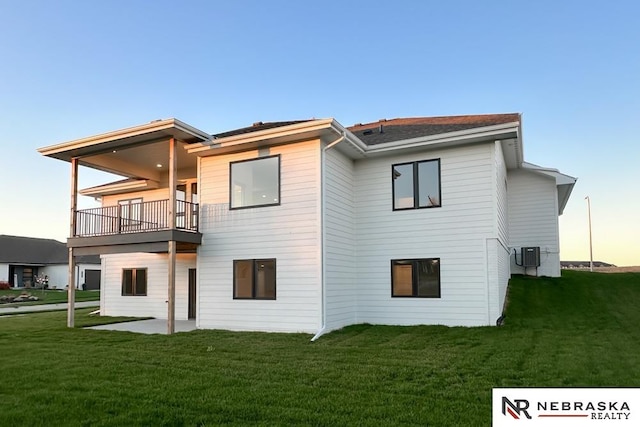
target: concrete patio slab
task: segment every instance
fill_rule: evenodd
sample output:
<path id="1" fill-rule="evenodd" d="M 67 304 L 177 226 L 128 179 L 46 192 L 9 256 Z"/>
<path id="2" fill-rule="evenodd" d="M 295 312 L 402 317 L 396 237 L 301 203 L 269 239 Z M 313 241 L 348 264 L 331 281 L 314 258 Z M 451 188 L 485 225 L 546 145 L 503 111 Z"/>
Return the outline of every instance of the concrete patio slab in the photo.
<path id="1" fill-rule="evenodd" d="M 88 327 L 86 329 L 102 330 L 123 331 L 146 334 L 167 334 L 167 320 L 159 319 L 150 319 L 146 320 L 134 321 Z M 196 325 L 194 320 L 177 320 L 175 323 L 175 332 L 188 332 L 196 329 Z"/>

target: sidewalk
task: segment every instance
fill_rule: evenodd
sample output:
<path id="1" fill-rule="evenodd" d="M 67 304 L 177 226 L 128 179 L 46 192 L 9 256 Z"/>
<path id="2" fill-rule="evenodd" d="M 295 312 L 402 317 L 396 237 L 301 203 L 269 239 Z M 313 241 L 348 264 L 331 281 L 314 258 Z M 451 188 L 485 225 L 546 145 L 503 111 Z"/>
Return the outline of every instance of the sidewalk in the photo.
<path id="1" fill-rule="evenodd" d="M 56 304 L 50 304 L 32 305 L 13 307 L 4 307 L 0 304 L 0 316 L 4 315 L 19 314 L 38 312 L 47 311 L 54 311 L 67 310 L 67 303 L 60 303 Z M 75 302 L 75 308 L 99 307 L 101 301 L 87 301 L 83 302 Z"/>

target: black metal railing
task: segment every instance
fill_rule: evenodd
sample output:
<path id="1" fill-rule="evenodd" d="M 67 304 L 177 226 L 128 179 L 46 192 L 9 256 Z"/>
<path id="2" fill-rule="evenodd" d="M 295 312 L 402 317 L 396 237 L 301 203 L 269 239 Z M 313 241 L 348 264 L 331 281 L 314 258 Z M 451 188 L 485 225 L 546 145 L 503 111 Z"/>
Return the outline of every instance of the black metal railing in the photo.
<path id="1" fill-rule="evenodd" d="M 109 235 L 136 233 L 165 230 L 169 229 L 169 200 L 154 201 L 87 209 L 76 211 L 75 237 L 89 237 Z M 175 228 L 190 231 L 198 232 L 199 205 L 195 203 L 177 200 L 175 214 Z"/>

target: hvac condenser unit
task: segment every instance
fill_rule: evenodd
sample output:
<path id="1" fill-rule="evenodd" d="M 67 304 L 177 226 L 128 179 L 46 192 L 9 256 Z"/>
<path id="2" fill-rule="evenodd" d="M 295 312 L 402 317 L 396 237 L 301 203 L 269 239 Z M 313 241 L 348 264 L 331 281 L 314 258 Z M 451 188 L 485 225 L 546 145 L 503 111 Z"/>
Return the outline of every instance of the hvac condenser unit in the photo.
<path id="1" fill-rule="evenodd" d="M 521 261 L 523 267 L 540 267 L 540 247 L 521 247 Z"/>

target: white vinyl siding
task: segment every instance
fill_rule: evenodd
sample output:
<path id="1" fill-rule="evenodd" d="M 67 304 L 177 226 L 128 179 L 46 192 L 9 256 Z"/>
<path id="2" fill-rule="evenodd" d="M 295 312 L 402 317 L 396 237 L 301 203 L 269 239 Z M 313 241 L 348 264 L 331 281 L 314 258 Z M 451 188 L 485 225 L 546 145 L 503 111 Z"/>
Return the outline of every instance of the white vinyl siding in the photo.
<path id="1" fill-rule="evenodd" d="M 9 264 L 4 263 L 0 263 L 0 281 L 4 281 L 9 282 Z"/>
<path id="2" fill-rule="evenodd" d="M 488 308 L 489 321 L 491 325 L 495 324 L 497 320 L 502 314 L 510 275 L 509 264 L 509 250 L 502 243 L 499 239 L 491 238 L 486 241 L 487 258 Z"/>
<path id="3" fill-rule="evenodd" d="M 198 251 L 198 294 L 199 314 L 197 324 L 198 328 L 219 328 L 233 330 L 253 330 L 316 333 L 321 323 L 321 274 L 320 253 L 321 241 L 320 208 L 320 141 L 316 140 L 262 149 L 262 154 L 255 150 L 228 155 L 205 157 L 200 160 L 200 178 L 201 228 L 203 242 Z M 280 187 L 281 205 L 233 210 L 229 210 L 229 162 L 257 158 L 261 155 L 280 155 Z M 233 300 L 233 259 L 276 259 L 276 300 Z"/>
<path id="4" fill-rule="evenodd" d="M 510 170 L 508 174 L 508 203 L 509 225 L 509 246 L 517 251 L 518 261 L 520 263 L 520 247 L 539 246 L 541 251 L 541 266 L 536 270 L 539 276 L 559 277 L 560 273 L 557 189 L 555 179 L 536 173 L 523 170 Z M 524 268 L 515 265 L 512 254 L 511 273 L 524 274 Z M 527 274 L 534 274 L 535 268 L 527 268 Z"/>
<path id="5" fill-rule="evenodd" d="M 438 324 L 471 326 L 486 325 L 494 321 L 488 315 L 486 238 L 495 237 L 496 222 L 494 205 L 495 153 L 494 144 L 489 143 L 453 149 L 426 151 L 358 161 L 355 163 L 356 181 L 355 193 L 356 207 L 358 321 L 379 324 Z M 441 184 L 442 208 L 399 211 L 392 211 L 391 165 L 399 163 L 441 158 Z M 391 298 L 390 259 L 440 258 L 441 286 L 441 299 Z"/>
<path id="6" fill-rule="evenodd" d="M 123 254 L 102 255 L 102 271 L 101 314 L 108 316 L 120 316 L 153 317 L 161 319 L 167 319 L 168 309 L 167 303 L 168 297 L 168 254 L 127 253 Z M 176 261 L 175 310 L 175 320 L 187 320 L 188 300 L 188 269 L 195 268 L 196 262 L 195 254 L 177 254 Z M 122 279 L 123 269 L 147 269 L 147 296 L 122 296 Z"/>
<path id="7" fill-rule="evenodd" d="M 489 310 L 489 320 L 493 323 L 502 313 L 507 288 L 510 277 L 509 256 L 508 195 L 507 170 L 501 142 L 495 142 L 495 184 L 496 234 L 497 238 L 487 240 L 488 266 L 489 271 L 488 280 Z"/>
<path id="8" fill-rule="evenodd" d="M 509 241 L 508 208 L 508 200 L 507 196 L 508 192 L 507 169 L 504 159 L 501 143 L 497 142 L 495 145 L 496 152 L 495 150 L 496 194 L 497 234 L 498 238 L 503 246 L 507 246 Z"/>
<path id="9" fill-rule="evenodd" d="M 503 245 L 498 240 L 497 249 L 498 272 L 499 282 L 498 295 L 499 299 L 498 306 L 499 314 L 501 315 L 503 311 L 509 282 L 511 273 L 510 268 L 510 255 L 509 248 Z"/>
<path id="10" fill-rule="evenodd" d="M 324 231 L 324 261 L 325 267 L 324 271 L 326 300 L 326 330 L 332 330 L 357 322 L 357 309 L 355 289 L 356 273 L 355 240 L 355 206 L 353 184 L 354 186 L 354 166 L 353 161 L 342 154 L 336 149 L 331 149 L 325 152 Z"/>

